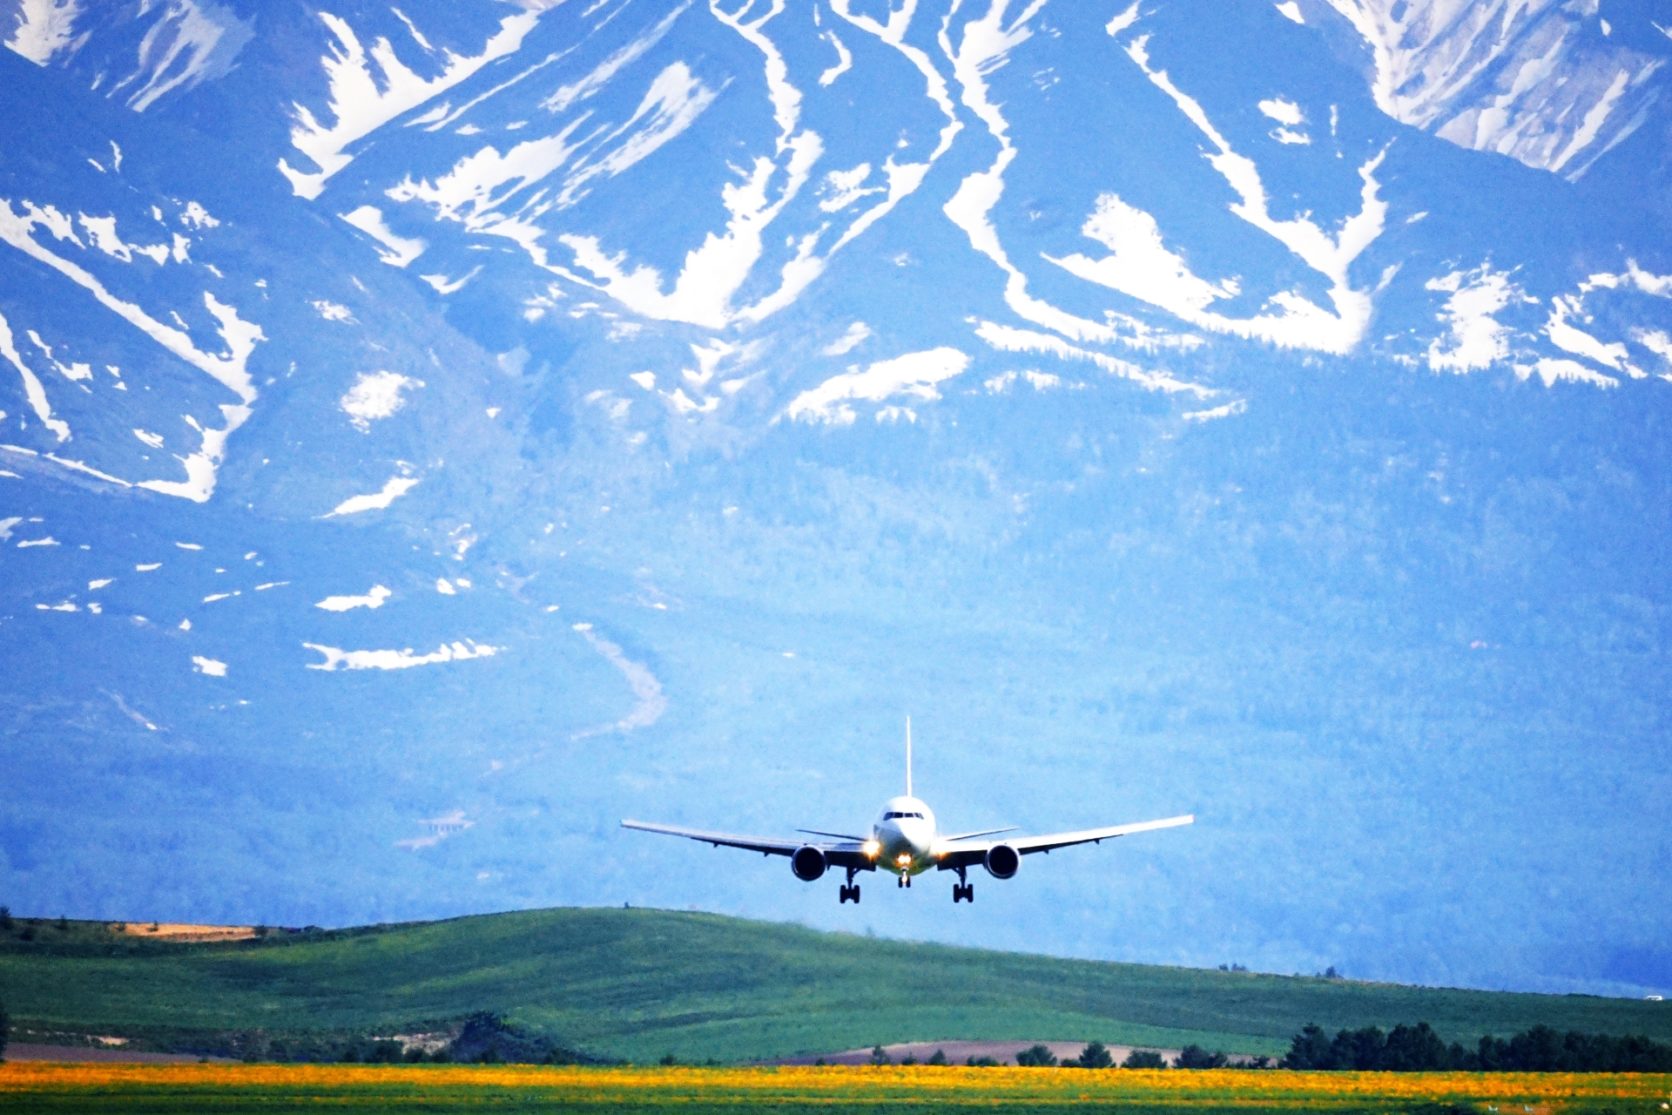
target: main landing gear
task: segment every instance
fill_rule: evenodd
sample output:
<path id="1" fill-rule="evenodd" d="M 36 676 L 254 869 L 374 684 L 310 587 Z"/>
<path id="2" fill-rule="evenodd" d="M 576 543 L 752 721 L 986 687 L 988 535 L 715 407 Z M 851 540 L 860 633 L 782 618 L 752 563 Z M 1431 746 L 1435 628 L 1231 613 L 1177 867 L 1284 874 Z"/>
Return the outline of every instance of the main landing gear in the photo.
<path id="1" fill-rule="evenodd" d="M 962 866 L 957 869 L 960 882 L 953 885 L 953 900 L 955 905 L 961 901 L 974 903 L 973 883 L 967 881 L 966 871 Z"/>
<path id="2" fill-rule="evenodd" d="M 847 883 L 839 888 L 839 904 L 844 904 L 851 900 L 856 906 L 860 901 L 860 886 L 853 882 L 857 869 L 850 866 L 847 870 Z"/>

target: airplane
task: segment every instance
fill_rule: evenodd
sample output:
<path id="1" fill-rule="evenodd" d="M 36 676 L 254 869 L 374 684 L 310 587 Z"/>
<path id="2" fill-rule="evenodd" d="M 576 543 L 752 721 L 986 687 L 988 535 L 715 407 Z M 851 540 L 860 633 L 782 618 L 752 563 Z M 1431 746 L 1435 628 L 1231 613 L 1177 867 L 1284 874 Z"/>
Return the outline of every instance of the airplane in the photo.
<path id="1" fill-rule="evenodd" d="M 897 876 L 897 887 L 910 888 L 912 878 L 930 869 L 956 871 L 959 881 L 953 884 L 953 903 L 974 902 L 974 884 L 967 879 L 967 870 L 979 864 L 995 879 L 1008 880 L 1018 872 L 1021 856 L 1148 831 L 1188 825 L 1194 822 L 1193 814 L 1129 824 L 999 840 L 983 839 L 1015 831 L 1015 826 L 943 835 L 930 808 L 912 793 L 911 734 L 909 717 L 906 724 L 906 794 L 888 799 L 867 836 L 798 829 L 799 833 L 827 839 L 820 841 L 753 837 L 623 819 L 624 828 L 683 837 L 706 843 L 789 857 L 792 874 L 806 882 L 816 881 L 832 868 L 846 872 L 846 881 L 839 889 L 839 904 L 860 902 L 860 886 L 854 881 L 858 872 L 882 869 Z"/>

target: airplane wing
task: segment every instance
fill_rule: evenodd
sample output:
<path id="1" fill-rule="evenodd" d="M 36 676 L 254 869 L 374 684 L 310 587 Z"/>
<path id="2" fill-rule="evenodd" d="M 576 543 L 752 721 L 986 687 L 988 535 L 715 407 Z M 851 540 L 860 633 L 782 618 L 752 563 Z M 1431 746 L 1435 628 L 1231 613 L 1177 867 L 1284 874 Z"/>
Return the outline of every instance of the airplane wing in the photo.
<path id="1" fill-rule="evenodd" d="M 776 839 L 724 833 L 623 819 L 621 825 L 625 828 L 677 836 L 718 846 L 733 847 L 769 855 L 791 856 L 801 847 L 810 845 L 823 851 L 829 864 L 840 868 L 853 867 L 874 870 L 875 862 L 864 854 L 861 842 L 849 840 L 826 842 Z"/>
<path id="2" fill-rule="evenodd" d="M 956 841 L 936 849 L 940 869 L 951 869 L 980 863 L 988 850 L 996 844 L 1007 844 L 1021 854 L 1051 851 L 1055 849 L 1085 843 L 1095 843 L 1131 834 L 1192 824 L 1195 818 L 1192 814 L 1158 820 L 1067 832 L 1022 837 L 1000 841 Z"/>

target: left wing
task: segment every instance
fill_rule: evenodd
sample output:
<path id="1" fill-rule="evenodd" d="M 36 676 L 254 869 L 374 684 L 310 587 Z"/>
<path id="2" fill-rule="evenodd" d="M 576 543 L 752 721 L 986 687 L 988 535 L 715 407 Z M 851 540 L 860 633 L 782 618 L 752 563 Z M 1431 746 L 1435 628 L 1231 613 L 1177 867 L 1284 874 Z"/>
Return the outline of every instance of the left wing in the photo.
<path id="1" fill-rule="evenodd" d="M 990 848 L 998 844 L 1006 844 L 1022 854 L 1051 851 L 1055 849 L 1085 843 L 1094 843 L 1136 833 L 1193 824 L 1195 815 L 1184 815 L 1165 819 L 1114 826 L 1024 837 L 1001 841 L 956 841 L 938 846 L 934 851 L 940 868 L 947 869 L 970 866 L 981 862 Z"/>
<path id="2" fill-rule="evenodd" d="M 717 847 L 733 847 L 769 855 L 791 856 L 801 847 L 811 845 L 823 852 L 829 864 L 838 867 L 874 868 L 874 862 L 864 854 L 861 842 L 850 840 L 822 842 L 777 839 L 724 833 L 623 819 L 621 827 L 677 836 L 711 844 Z"/>

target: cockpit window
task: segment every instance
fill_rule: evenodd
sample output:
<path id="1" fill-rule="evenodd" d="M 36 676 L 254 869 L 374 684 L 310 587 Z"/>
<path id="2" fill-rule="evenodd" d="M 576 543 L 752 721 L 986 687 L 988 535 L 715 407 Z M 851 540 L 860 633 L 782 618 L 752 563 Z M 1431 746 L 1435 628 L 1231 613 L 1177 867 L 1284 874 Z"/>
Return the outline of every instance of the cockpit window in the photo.
<path id="1" fill-rule="evenodd" d="M 905 819 L 909 818 L 920 819 L 924 819 L 923 814 L 918 812 L 897 812 L 891 811 L 884 814 L 884 819 Z"/>

